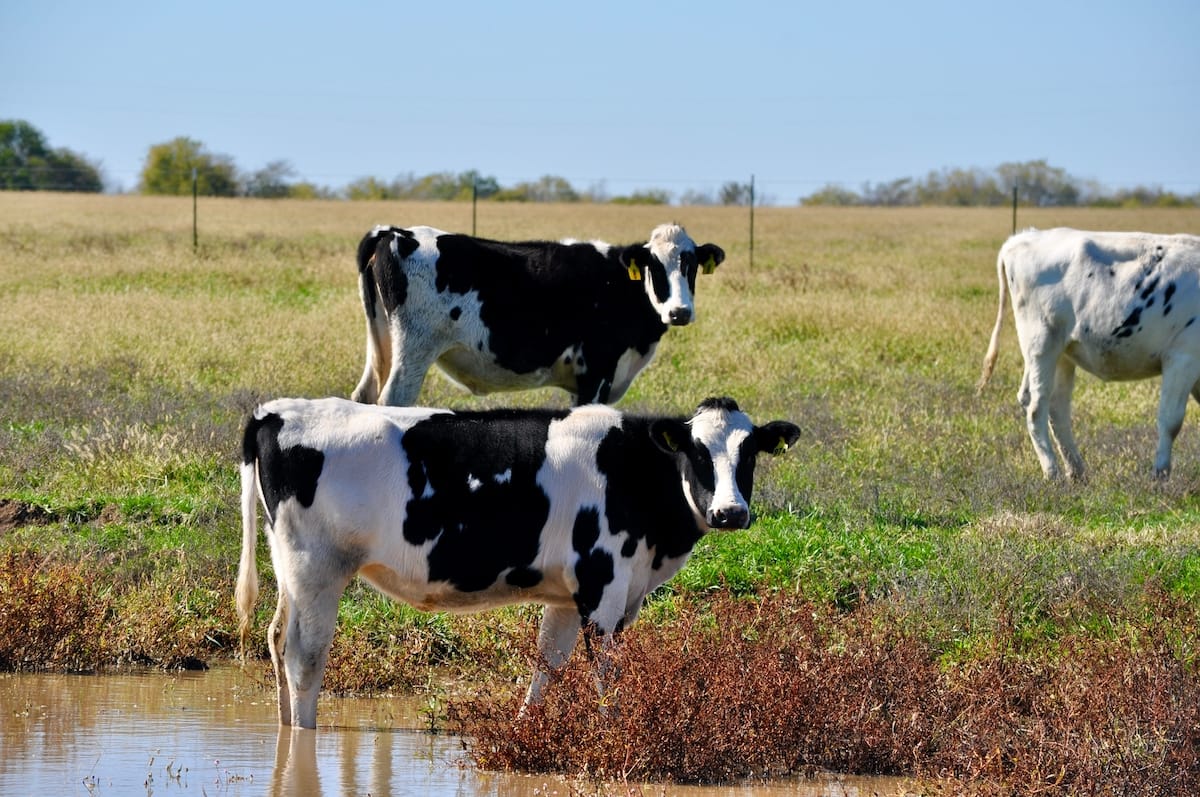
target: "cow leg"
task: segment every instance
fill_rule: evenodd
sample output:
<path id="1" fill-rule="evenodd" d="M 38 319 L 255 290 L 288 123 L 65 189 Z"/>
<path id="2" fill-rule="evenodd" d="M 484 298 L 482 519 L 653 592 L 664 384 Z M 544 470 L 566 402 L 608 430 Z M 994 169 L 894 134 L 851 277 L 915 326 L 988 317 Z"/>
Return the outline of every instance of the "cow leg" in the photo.
<path id="1" fill-rule="evenodd" d="M 426 374 L 441 353 L 431 346 L 432 333 L 416 328 L 412 323 L 393 318 L 390 324 L 391 362 L 389 375 L 382 384 L 378 402 L 387 406 L 415 406 Z M 407 330 L 403 324 L 411 323 Z"/>
<path id="2" fill-rule="evenodd" d="M 539 631 L 538 646 L 541 663 L 535 667 L 525 702 L 525 706 L 541 704 L 543 692 L 552 672 L 562 668 L 568 659 L 576 644 L 582 622 L 578 610 L 573 608 L 546 606 Z"/>
<path id="3" fill-rule="evenodd" d="M 1049 426 L 1049 417 L 1057 365 L 1057 356 L 1043 351 L 1037 352 L 1032 351 L 1025 357 L 1025 367 L 1019 399 L 1025 410 L 1028 431 L 1045 478 L 1056 479 L 1060 476 L 1058 461 L 1052 444 Z"/>
<path id="4" fill-rule="evenodd" d="M 286 644 L 282 655 L 290 692 L 291 716 L 294 724 L 304 728 L 315 729 L 318 696 L 336 625 L 339 599 L 348 582 L 339 580 L 337 584 L 314 588 L 312 592 L 304 593 L 303 580 L 299 579 L 298 593 L 307 594 L 302 602 L 295 597 L 287 617 Z"/>
<path id="5" fill-rule="evenodd" d="M 1171 468 L 1171 454 L 1174 441 L 1182 427 L 1186 411 L 1188 395 L 1193 391 L 1200 376 L 1200 362 L 1188 355 L 1180 355 L 1163 361 L 1163 377 L 1157 423 L 1159 439 L 1154 468 L 1155 478 L 1165 479 L 1169 476 Z"/>
<path id="6" fill-rule="evenodd" d="M 1065 464 L 1068 478 L 1072 480 L 1082 479 L 1084 472 L 1084 464 L 1073 434 L 1071 415 L 1071 407 L 1076 368 L 1073 362 L 1062 356 L 1058 362 L 1055 376 L 1054 387 L 1050 397 L 1049 414 L 1049 423 Z"/>
<path id="7" fill-rule="evenodd" d="M 279 722 L 283 726 L 292 726 L 291 702 L 287 674 L 284 664 L 284 652 L 286 648 L 286 632 L 288 621 L 288 603 L 284 586 L 280 582 L 276 611 L 268 629 L 268 644 L 276 677 Z"/>

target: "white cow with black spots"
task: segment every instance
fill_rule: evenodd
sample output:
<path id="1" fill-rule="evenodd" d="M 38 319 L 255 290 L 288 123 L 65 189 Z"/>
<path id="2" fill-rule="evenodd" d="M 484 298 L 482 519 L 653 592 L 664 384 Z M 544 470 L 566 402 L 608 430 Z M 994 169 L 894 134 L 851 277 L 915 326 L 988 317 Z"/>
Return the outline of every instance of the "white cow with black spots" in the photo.
<path id="1" fill-rule="evenodd" d="M 1066 475 L 1073 480 L 1084 476 L 1084 463 L 1073 436 L 1070 413 L 1076 366 L 1107 381 L 1144 379 L 1161 374 L 1163 378 L 1158 416 L 1159 441 L 1154 466 L 1155 475 L 1163 479 L 1170 473 L 1172 445 L 1183 423 L 1189 394 L 1200 400 L 1200 236 L 1128 232 L 1088 232 L 1061 228 L 1043 231 L 1029 230 L 1008 238 L 998 255 L 999 308 L 978 387 L 982 391 L 994 369 L 1007 296 L 1011 292 L 1016 330 L 1025 365 L 1018 398 L 1025 411 L 1028 431 L 1046 479 L 1059 478 L 1060 466 L 1050 439 L 1052 431 L 1065 463 Z"/>

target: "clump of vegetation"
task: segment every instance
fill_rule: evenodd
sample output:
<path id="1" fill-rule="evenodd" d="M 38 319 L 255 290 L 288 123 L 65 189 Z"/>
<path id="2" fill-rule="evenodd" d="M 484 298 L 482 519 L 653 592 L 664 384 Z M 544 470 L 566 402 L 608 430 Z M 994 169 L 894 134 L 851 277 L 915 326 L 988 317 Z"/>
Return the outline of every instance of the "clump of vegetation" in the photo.
<path id="1" fill-rule="evenodd" d="M 1156 614 L 1170 622 L 1147 621 L 1110 640 L 1098 641 L 1086 634 L 1067 634 L 1047 651 L 1036 651 L 1010 629 L 994 635 L 988 648 L 963 661 L 948 661 L 914 627 L 920 619 L 894 616 L 885 605 L 864 606 L 847 614 L 782 593 L 745 601 L 721 592 L 710 603 L 690 605 L 669 625 L 631 627 L 610 654 L 618 675 L 601 698 L 590 665 L 581 658 L 571 663 L 548 691 L 546 702 L 518 718 L 520 694 L 498 699 L 489 695 L 451 701 L 451 716 L 479 765 L 486 768 L 581 773 L 617 780 L 670 780 L 708 783 L 818 771 L 917 775 L 934 788 L 977 794 L 1185 794 L 1200 788 L 1200 676 L 1179 645 L 1200 631 L 1195 607 L 1157 595 L 1148 596 Z"/>

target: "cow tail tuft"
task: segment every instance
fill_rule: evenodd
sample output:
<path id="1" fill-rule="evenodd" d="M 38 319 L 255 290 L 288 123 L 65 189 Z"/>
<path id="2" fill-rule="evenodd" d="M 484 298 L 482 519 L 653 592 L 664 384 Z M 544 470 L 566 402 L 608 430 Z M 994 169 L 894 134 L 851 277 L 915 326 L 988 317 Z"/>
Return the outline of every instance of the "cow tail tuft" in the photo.
<path id="1" fill-rule="evenodd" d="M 242 522 L 243 527 L 241 556 L 235 590 L 235 600 L 239 623 L 239 635 L 241 656 L 245 658 L 254 607 L 258 594 L 258 581 L 256 561 L 257 533 L 257 497 L 256 470 L 257 456 L 240 465 Z"/>
<path id="2" fill-rule="evenodd" d="M 987 384 L 993 372 L 998 355 L 999 338 L 1004 319 L 1008 295 L 1008 293 L 1003 247 L 997 259 L 997 270 L 999 285 L 999 298 L 997 315 L 987 351 L 984 358 L 982 373 L 976 388 L 977 395 L 981 393 Z"/>

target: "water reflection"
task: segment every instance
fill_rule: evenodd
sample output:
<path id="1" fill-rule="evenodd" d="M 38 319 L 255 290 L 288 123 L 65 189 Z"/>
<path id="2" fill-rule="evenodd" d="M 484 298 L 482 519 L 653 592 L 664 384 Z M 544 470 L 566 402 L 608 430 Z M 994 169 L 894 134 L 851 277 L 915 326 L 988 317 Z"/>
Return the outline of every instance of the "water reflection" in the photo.
<path id="1" fill-rule="evenodd" d="M 204 673 L 87 676 L 0 674 L 0 795 L 34 794 L 43 795 L 262 795 L 277 797 L 349 797 L 359 795 L 511 795 L 521 797 L 591 793 L 594 789 L 551 777 L 485 773 L 474 769 L 457 738 L 425 733 L 416 701 L 401 699 L 322 698 L 319 713 L 323 723 L 317 731 L 277 728 L 274 691 L 235 668 L 223 668 Z M 732 788 L 645 787 L 644 793 L 717 797 L 752 797 L 896 794 L 902 784 L 885 778 L 795 782 Z"/>

